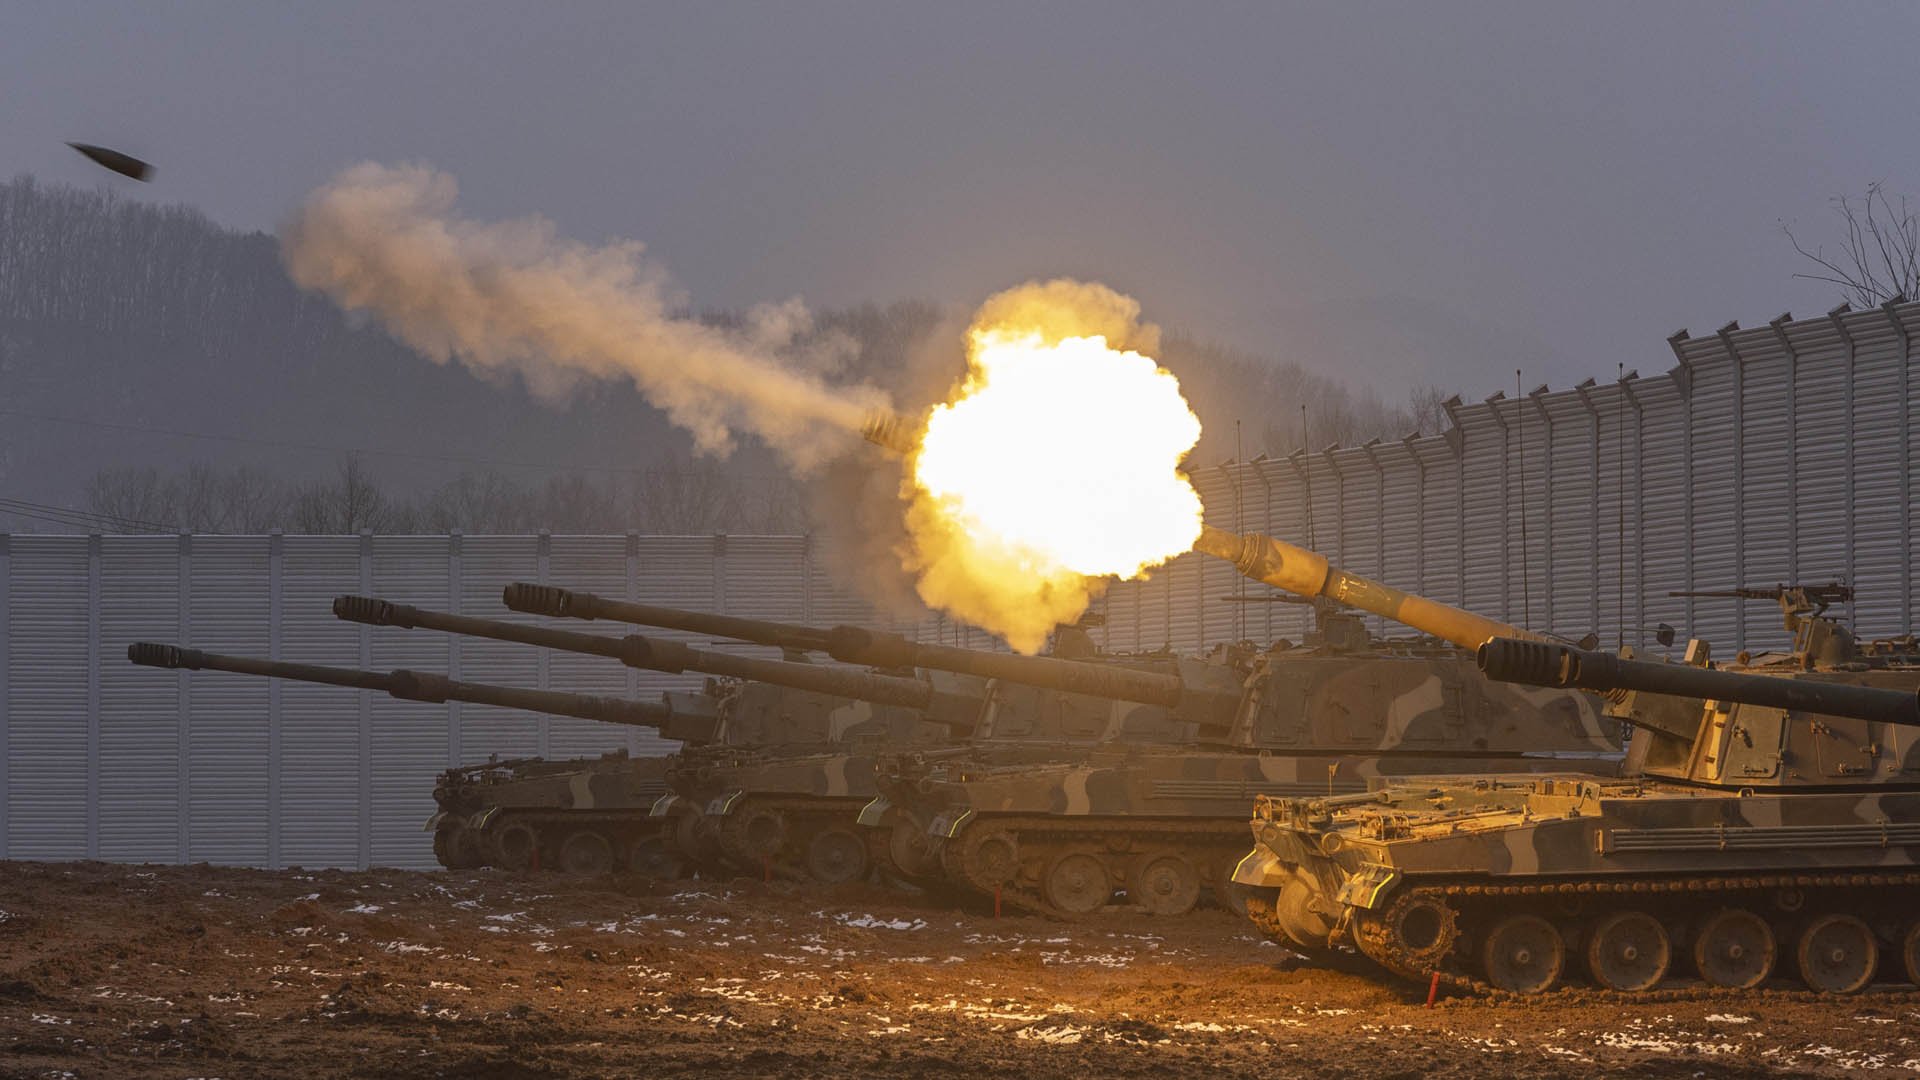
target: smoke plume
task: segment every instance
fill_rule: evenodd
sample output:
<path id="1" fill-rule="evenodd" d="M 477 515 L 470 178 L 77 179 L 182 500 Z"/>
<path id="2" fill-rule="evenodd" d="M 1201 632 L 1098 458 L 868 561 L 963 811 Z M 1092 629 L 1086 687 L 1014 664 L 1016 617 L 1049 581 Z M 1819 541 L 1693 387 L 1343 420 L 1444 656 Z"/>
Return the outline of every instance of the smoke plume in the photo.
<path id="1" fill-rule="evenodd" d="M 540 218 L 493 223 L 466 220 L 455 213 L 457 187 L 452 176 L 423 166 L 365 163 L 349 169 L 312 194 L 282 231 L 282 251 L 291 276 L 298 285 L 323 292 L 348 311 L 371 311 L 393 335 L 438 363 L 457 360 L 483 377 L 520 377 L 537 396 L 558 401 L 584 380 L 628 379 L 706 452 L 725 455 L 741 433 L 757 436 L 803 472 L 844 451 L 865 416 L 887 405 L 885 395 L 871 387 L 828 385 L 842 339 L 814 340 L 811 318 L 798 300 L 756 308 L 740 328 L 723 328 L 672 315 L 677 301 L 662 270 L 644 260 L 637 241 L 592 247 L 558 237 L 552 223 Z"/>

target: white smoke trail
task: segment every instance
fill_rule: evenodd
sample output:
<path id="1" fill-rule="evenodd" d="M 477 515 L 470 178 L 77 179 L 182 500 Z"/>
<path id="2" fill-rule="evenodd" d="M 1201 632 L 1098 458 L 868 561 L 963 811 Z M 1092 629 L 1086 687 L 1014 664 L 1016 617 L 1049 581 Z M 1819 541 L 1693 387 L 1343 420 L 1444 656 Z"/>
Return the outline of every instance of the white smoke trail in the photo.
<path id="1" fill-rule="evenodd" d="M 812 322 L 798 300 L 754 310 L 745 329 L 730 330 L 671 315 L 673 299 L 664 273 L 643 260 L 641 243 L 623 242 L 595 248 L 558 237 L 551 223 L 540 218 L 494 223 L 465 220 L 453 212 L 458 189 L 452 176 L 423 166 L 365 163 L 348 169 L 310 196 L 282 231 L 283 257 L 296 284 L 323 292 L 348 311 L 370 311 L 395 335 L 437 363 L 456 359 L 483 376 L 520 375 L 535 394 L 557 400 L 584 379 L 627 378 L 706 452 L 725 454 L 742 431 L 760 437 L 803 472 L 843 450 L 865 417 L 886 405 L 884 394 L 868 386 L 830 387 L 817 373 L 830 365 L 798 353 Z"/>

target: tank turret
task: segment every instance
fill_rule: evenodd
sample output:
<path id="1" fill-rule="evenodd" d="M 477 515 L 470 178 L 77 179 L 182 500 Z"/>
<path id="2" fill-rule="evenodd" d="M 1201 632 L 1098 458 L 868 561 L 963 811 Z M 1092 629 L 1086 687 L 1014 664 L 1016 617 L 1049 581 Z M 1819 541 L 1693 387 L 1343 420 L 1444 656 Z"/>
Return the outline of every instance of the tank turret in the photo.
<path id="1" fill-rule="evenodd" d="M 1690 643 L 1687 662 L 1650 661 L 1552 643 L 1495 638 L 1479 649 L 1478 664 L 1490 679 L 1534 685 L 1585 689 L 1606 695 L 1610 715 L 1633 722 L 1635 733 L 1628 760 L 1628 771 L 1701 784 L 1735 783 L 1745 787 L 1784 788 L 1882 781 L 1920 765 L 1920 753 L 1900 751 L 1915 741 L 1892 728 L 1920 725 L 1920 669 L 1887 668 L 1843 671 L 1807 671 L 1797 664 L 1778 670 L 1736 671 L 1710 667 L 1704 642 Z"/>

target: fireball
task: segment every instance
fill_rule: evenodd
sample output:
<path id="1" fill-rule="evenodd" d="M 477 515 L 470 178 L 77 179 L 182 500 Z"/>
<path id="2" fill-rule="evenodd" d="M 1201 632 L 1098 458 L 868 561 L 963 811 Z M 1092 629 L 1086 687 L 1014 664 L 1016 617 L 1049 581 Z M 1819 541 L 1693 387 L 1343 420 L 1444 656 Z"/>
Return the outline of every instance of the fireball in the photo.
<path id="1" fill-rule="evenodd" d="M 951 402 L 933 408 L 910 464 L 913 527 L 922 599 L 1003 635 L 1016 650 L 1036 651 L 1055 624 L 1078 617 L 1109 580 L 1135 578 L 1189 549 L 1201 530 L 1202 503 L 1178 466 L 1202 432 L 1174 377 L 1147 354 L 1113 345 L 1105 333 L 1065 334 L 1026 320 L 977 322 L 969 334 L 969 374 Z M 1122 300 L 1106 289 L 1074 285 Z"/>

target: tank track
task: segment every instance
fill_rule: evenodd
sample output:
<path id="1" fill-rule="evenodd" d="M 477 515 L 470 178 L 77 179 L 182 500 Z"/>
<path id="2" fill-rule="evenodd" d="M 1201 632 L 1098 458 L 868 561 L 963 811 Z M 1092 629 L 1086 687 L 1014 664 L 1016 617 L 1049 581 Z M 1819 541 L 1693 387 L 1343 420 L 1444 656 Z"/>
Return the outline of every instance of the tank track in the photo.
<path id="1" fill-rule="evenodd" d="M 809 869 L 808 848 L 815 837 L 832 828 L 843 828 L 860 842 L 865 864 L 848 878 L 822 883 L 835 884 L 866 879 L 874 869 L 891 867 L 882 842 L 858 825 L 857 817 L 871 797 L 766 796 L 747 794 L 724 816 L 714 819 L 717 844 L 736 870 L 802 881 L 823 881 Z M 769 843 L 766 835 L 753 836 L 754 823 L 763 822 L 770 816 L 778 819 L 780 835 L 776 846 Z"/>
<path id="2" fill-rule="evenodd" d="M 1567 931 L 1592 915 L 1577 909 L 1584 897 L 1662 897 L 1696 907 L 1717 901 L 1768 916 L 1770 926 L 1791 926 L 1801 918 L 1829 911 L 1848 911 L 1843 890 L 1920 889 L 1920 871 L 1765 874 L 1729 878 L 1679 877 L 1596 880 L 1539 881 L 1523 884 L 1490 884 L 1482 880 L 1438 882 L 1400 891 L 1390 908 L 1415 901 L 1437 901 L 1456 913 L 1460 939 L 1472 940 L 1491 927 L 1490 913 L 1532 909 L 1555 924 L 1566 944 L 1567 963 L 1558 984 L 1542 993 L 1528 994 L 1507 990 L 1464 968 L 1458 940 L 1445 952 L 1437 969 L 1440 986 L 1490 1002 L 1579 1003 L 1653 1003 L 1669 1001 L 1833 1001 L 1841 998 L 1920 1003 L 1920 989 L 1874 986 L 1849 994 L 1771 987 L 1740 989 L 1710 985 L 1662 986 L 1630 993 L 1594 985 L 1569 985 L 1565 976 L 1580 966 L 1575 947 L 1582 936 Z M 1349 931 L 1358 950 L 1394 975 L 1427 985 L 1437 972 L 1396 945 L 1383 918 L 1353 919 Z M 1776 933 L 1776 957 L 1769 980 L 1792 975 L 1792 961 L 1784 954 L 1793 938 Z M 1920 916 L 1912 904 L 1902 905 L 1897 895 L 1875 903 L 1909 926 Z M 1270 918 L 1254 920 L 1276 940 L 1286 943 L 1284 931 L 1268 930 Z M 1775 897 L 1797 895 L 1800 907 L 1782 908 Z M 1663 982 L 1670 982 L 1682 951 L 1676 934 L 1674 962 Z M 1881 951 L 1880 970 L 1901 960 Z"/>
<path id="3" fill-rule="evenodd" d="M 581 828 L 592 828 L 607 834 L 614 847 L 617 873 L 628 871 L 622 852 L 634 843 L 650 836 L 665 836 L 665 822 L 649 817 L 645 809 L 585 810 L 539 810 L 505 809 L 493 816 L 472 840 L 479 845 L 483 860 L 481 865 L 521 873 L 560 873 L 558 851 L 568 835 Z M 537 870 L 532 866 L 516 870 L 496 862 L 494 840 L 508 824 L 525 824 L 535 829 L 540 839 Z M 437 830 L 435 850 L 444 867 L 448 865 L 441 853 L 440 835 Z"/>
<path id="4" fill-rule="evenodd" d="M 946 840 L 937 853 L 949 879 L 1014 909 L 1054 919 L 1073 921 L 1096 913 L 1065 911 L 1047 899 L 1039 887 L 1022 880 L 1036 863 L 1042 873 L 1057 858 L 1072 851 L 1088 851 L 1100 858 L 1111 880 L 1124 884 L 1127 874 L 1121 863 L 1150 852 L 1167 851 L 1189 856 L 1196 854 L 1201 889 L 1197 906 L 1210 900 L 1230 910 L 1241 910 L 1227 890 L 1232 868 L 1250 847 L 1245 821 L 1177 820 L 1096 816 L 1067 818 L 1051 815 L 983 814 L 969 819 L 961 833 Z M 1011 870 L 994 867 L 981 842 L 992 836 L 1012 834 L 1019 864 Z M 1111 897 L 1103 907 L 1114 907 Z"/>

